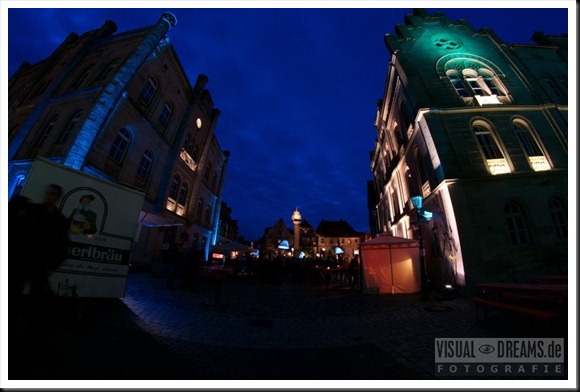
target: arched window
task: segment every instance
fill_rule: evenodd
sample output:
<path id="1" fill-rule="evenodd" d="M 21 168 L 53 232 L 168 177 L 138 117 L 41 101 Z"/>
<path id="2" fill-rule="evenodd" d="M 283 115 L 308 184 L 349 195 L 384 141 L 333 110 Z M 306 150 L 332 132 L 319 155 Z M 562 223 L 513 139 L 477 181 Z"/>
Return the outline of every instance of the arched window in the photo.
<path id="1" fill-rule="evenodd" d="M 210 223 L 211 221 L 211 206 L 209 205 L 206 206 L 205 215 L 205 219 L 206 223 Z"/>
<path id="2" fill-rule="evenodd" d="M 68 123 L 62 130 L 56 141 L 56 144 L 65 144 L 72 133 L 73 130 L 77 125 L 84 113 L 84 111 L 82 110 L 78 110 L 72 117 Z"/>
<path id="3" fill-rule="evenodd" d="M 424 160 L 419 149 L 420 148 L 415 148 L 414 153 L 415 167 L 416 165 L 418 177 L 414 182 L 418 181 L 418 188 L 419 186 L 418 193 L 415 195 L 420 195 L 426 198 L 427 194 L 424 194 L 424 187 L 428 187 L 426 188 L 430 190 L 426 193 L 431 192 L 428 183 L 428 179 L 423 162 Z"/>
<path id="4" fill-rule="evenodd" d="M 122 128 L 117 135 L 113 143 L 109 152 L 109 158 L 118 164 L 122 163 L 127 152 L 130 144 L 131 138 L 131 134 L 126 128 Z"/>
<path id="5" fill-rule="evenodd" d="M 454 88 L 458 95 L 464 98 L 470 97 L 470 95 L 465 86 L 463 82 L 461 74 L 456 70 L 451 70 L 447 72 L 447 75 L 450 82 Z"/>
<path id="6" fill-rule="evenodd" d="M 173 110 L 173 106 L 170 102 L 166 102 L 161 113 L 159 118 L 159 122 L 163 127 L 167 127 L 170 118 Z"/>
<path id="7" fill-rule="evenodd" d="M 58 115 L 53 115 L 45 124 L 40 132 L 39 132 L 32 145 L 33 148 L 39 148 L 43 146 L 47 138 L 51 131 L 54 127 L 58 119 Z"/>
<path id="8" fill-rule="evenodd" d="M 472 103 L 476 102 L 480 105 L 499 104 L 509 102 L 508 94 L 507 90 L 499 78 L 496 72 L 491 69 L 493 65 L 484 59 L 472 57 L 462 57 L 460 58 L 454 58 L 446 62 L 443 68 L 437 72 L 444 72 L 457 94 L 467 102 Z"/>
<path id="9" fill-rule="evenodd" d="M 404 138 L 402 130 L 401 132 L 401 127 L 397 124 L 394 129 L 394 134 L 396 138 L 397 143 L 399 150 L 404 144 Z"/>
<path id="10" fill-rule="evenodd" d="M 82 86 L 85 83 L 89 76 L 93 73 L 94 65 L 89 65 L 85 70 L 74 83 L 72 86 L 73 88 L 77 88 Z"/>
<path id="11" fill-rule="evenodd" d="M 196 211 L 196 215 L 197 219 L 200 219 L 202 214 L 204 201 L 203 197 L 200 197 L 198 200 L 197 208 Z"/>
<path id="12" fill-rule="evenodd" d="M 174 175 L 171 182 L 169 191 L 168 195 L 171 199 L 176 200 L 177 198 L 177 194 L 179 187 L 180 183 L 180 179 L 179 175 Z"/>
<path id="13" fill-rule="evenodd" d="M 114 60 L 110 63 L 104 68 L 103 69 L 97 78 L 97 80 L 104 80 L 108 78 L 111 73 L 115 70 L 116 70 L 120 63 L 120 61 L 118 60 Z"/>
<path id="14" fill-rule="evenodd" d="M 139 97 L 146 105 L 150 104 L 159 86 L 158 82 L 156 78 L 152 76 L 153 77 L 150 77 L 145 85 L 142 90 Z"/>
<path id="15" fill-rule="evenodd" d="M 405 177 L 407 188 L 408 195 L 406 196 L 409 196 L 405 199 L 408 200 L 412 197 L 418 195 L 420 195 L 420 193 L 414 181 L 413 182 L 413 177 L 410 169 L 407 167 L 405 171 Z"/>
<path id="16" fill-rule="evenodd" d="M 531 240 L 527 223 L 525 217 L 523 209 L 519 204 L 513 201 L 509 201 L 505 206 L 504 211 L 511 245 L 516 246 L 530 245 Z"/>
<path id="17" fill-rule="evenodd" d="M 153 160 L 153 154 L 151 150 L 147 150 L 143 155 L 138 169 L 137 172 L 137 177 L 142 180 L 146 180 L 148 177 L 152 166 Z"/>
<path id="18" fill-rule="evenodd" d="M 567 227 L 567 215 L 565 205 L 559 198 L 551 197 L 548 203 L 553 225 L 558 239 L 567 240 L 568 236 Z"/>
<path id="19" fill-rule="evenodd" d="M 495 159 L 504 158 L 504 157 L 498 145 L 494 134 L 491 128 L 486 124 L 482 122 L 472 124 L 472 130 L 480 147 L 482 152 L 486 159 Z"/>
<path id="20" fill-rule="evenodd" d="M 489 171 L 492 175 L 510 173 L 511 171 L 510 167 L 500 147 L 499 142 L 491 125 L 485 121 L 477 120 L 472 123 L 471 128 L 481 152 L 486 162 Z"/>
<path id="21" fill-rule="evenodd" d="M 188 189 L 188 187 L 186 183 L 182 183 L 179 189 L 179 195 L 178 193 L 177 203 L 181 205 L 185 205 L 187 197 Z"/>
<path id="22" fill-rule="evenodd" d="M 521 119 L 515 119 L 512 123 L 513 129 L 527 157 L 531 167 L 536 171 L 550 170 L 551 166 L 547 160 L 535 133 L 527 122 Z"/>

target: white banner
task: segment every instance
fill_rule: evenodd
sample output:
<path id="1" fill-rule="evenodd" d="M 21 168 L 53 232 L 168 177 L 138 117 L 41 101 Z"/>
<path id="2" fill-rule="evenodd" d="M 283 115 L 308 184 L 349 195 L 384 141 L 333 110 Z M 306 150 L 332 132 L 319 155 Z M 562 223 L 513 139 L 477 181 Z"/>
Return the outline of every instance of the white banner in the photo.
<path id="1" fill-rule="evenodd" d="M 45 188 L 50 183 L 58 184 L 64 189 L 59 208 L 68 220 L 70 240 L 67 259 L 51 277 L 51 288 L 59 295 L 70 295 L 73 291 L 80 297 L 121 297 L 125 295 L 126 278 L 128 271 L 133 241 L 139 228 L 138 219 L 144 200 L 144 193 L 110 182 L 106 181 L 52 162 L 42 158 L 35 161 L 24 186 L 22 194 L 37 203 L 42 201 Z"/>

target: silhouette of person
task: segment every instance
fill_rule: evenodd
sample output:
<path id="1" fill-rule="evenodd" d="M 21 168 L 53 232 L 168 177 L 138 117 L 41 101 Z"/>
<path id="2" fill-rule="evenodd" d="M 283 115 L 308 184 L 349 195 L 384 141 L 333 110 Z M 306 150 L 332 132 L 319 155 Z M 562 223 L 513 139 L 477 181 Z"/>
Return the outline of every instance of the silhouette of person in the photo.
<path id="1" fill-rule="evenodd" d="M 24 289 L 29 276 L 30 267 L 28 263 L 32 261 L 32 247 L 26 246 L 24 247 L 20 246 L 23 240 L 29 238 L 31 228 L 33 228 L 32 208 L 32 204 L 28 198 L 20 195 L 16 195 L 10 200 L 8 209 L 9 215 L 9 228 L 8 247 L 9 253 L 8 262 L 9 270 L 8 274 L 9 278 L 9 293 L 8 297 L 9 303 L 9 322 L 13 326 L 19 316 L 23 316 L 24 296 Z"/>
<path id="2" fill-rule="evenodd" d="M 51 297 L 52 293 L 49 282 L 49 277 L 63 263 L 67 256 L 69 239 L 67 221 L 65 216 L 60 211 L 57 205 L 63 192 L 62 187 L 57 184 L 48 184 L 45 189 L 43 202 L 31 205 L 32 217 L 32 232 L 27 236 L 36 242 L 30 245 L 32 253 L 30 263 L 30 293 L 34 308 L 39 314 L 46 310 L 46 300 Z"/>

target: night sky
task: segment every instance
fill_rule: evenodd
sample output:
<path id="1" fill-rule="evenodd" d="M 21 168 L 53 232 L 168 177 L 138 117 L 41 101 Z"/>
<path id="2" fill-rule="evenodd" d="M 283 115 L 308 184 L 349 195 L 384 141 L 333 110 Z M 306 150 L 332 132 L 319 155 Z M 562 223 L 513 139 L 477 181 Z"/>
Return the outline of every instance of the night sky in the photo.
<path id="1" fill-rule="evenodd" d="M 251 8 L 239 9 L 179 8 L 196 2 L 156 3 L 158 8 L 86 8 L 82 9 L 12 8 L 26 3 L 10 1 L 7 9 L 3 9 L 3 22 L 8 14 L 8 26 L 2 26 L 2 47 L 7 48 L 8 62 L 2 61 L 2 77 L 11 76 L 23 61 L 34 63 L 46 57 L 72 32 L 80 34 L 100 27 L 107 19 L 116 22 L 118 33 L 155 24 L 165 10 L 177 16 L 177 25 L 168 33 L 191 84 L 203 73 L 210 78 L 207 86 L 221 115 L 217 125 L 216 134 L 222 148 L 230 151 L 231 155 L 226 175 L 223 200 L 232 208 L 232 218 L 238 220 L 239 234 L 249 241 L 256 240 L 281 217 L 289 227 L 293 210 L 298 207 L 303 218 L 316 228 L 321 220 L 346 220 L 358 231 L 369 232 L 366 182 L 372 179 L 369 155 L 376 137 L 374 125 L 377 99 L 382 98 L 389 56 L 383 38 L 385 33 L 394 33 L 394 24 L 403 23 L 405 15 L 412 13 L 413 1 L 408 8 L 359 8 L 355 1 L 349 8 Z M 476 29 L 489 26 L 507 43 L 533 43 L 530 39 L 534 31 L 557 35 L 568 33 L 568 12 L 574 19 L 575 9 L 475 8 L 427 8 L 428 12 L 444 11 L 451 20 L 465 19 Z M 520 7 L 520 2 L 486 2 L 485 5 Z M 567 7 L 561 2 L 545 2 L 541 5 Z M 300 3 L 300 5 L 328 7 L 325 3 Z M 401 6 L 398 2 L 383 2 L 378 5 Z M 140 2 L 124 2 L 123 6 L 132 7 Z M 102 6 L 111 6 L 114 2 L 102 2 Z"/>

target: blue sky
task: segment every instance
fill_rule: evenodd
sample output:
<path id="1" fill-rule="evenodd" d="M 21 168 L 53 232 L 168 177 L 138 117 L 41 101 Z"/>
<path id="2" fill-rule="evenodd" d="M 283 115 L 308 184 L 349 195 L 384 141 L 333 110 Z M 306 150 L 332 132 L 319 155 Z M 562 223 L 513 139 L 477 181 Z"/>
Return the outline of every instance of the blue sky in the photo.
<path id="1" fill-rule="evenodd" d="M 376 137 L 374 125 L 377 99 L 382 98 L 389 55 L 384 43 L 384 33 L 394 33 L 395 24 L 404 22 L 404 15 L 412 13 L 413 2 L 406 8 L 361 8 L 354 2 L 347 8 L 242 8 L 182 8 L 197 2 L 167 2 L 168 7 L 150 8 L 108 8 L 113 2 L 90 3 L 92 8 L 12 8 L 17 2 L 9 2 L 7 36 L 3 30 L 2 44 L 7 43 L 8 61 L 1 74 L 11 76 L 23 60 L 34 63 L 46 57 L 72 32 L 80 34 L 99 27 L 107 20 L 114 20 L 121 32 L 154 24 L 164 11 L 171 11 L 177 18 L 177 25 L 168 33 L 191 84 L 202 73 L 210 78 L 207 86 L 221 115 L 217 125 L 216 134 L 222 148 L 230 151 L 231 155 L 225 179 L 224 200 L 232 209 L 232 217 L 238 220 L 239 234 L 250 240 L 256 240 L 281 217 L 289 227 L 293 210 L 298 208 L 309 223 L 316 227 L 322 219 L 347 221 L 358 231 L 369 231 L 366 182 L 372 179 L 369 155 Z M 451 20 L 465 19 L 476 29 L 489 26 L 507 43 L 529 43 L 534 30 L 556 35 L 568 33 L 568 11 L 574 18 L 575 8 L 569 9 L 560 2 L 539 3 L 560 9 L 519 8 L 519 2 L 485 2 L 486 6 L 511 7 L 507 8 L 431 8 L 423 2 L 429 12 L 444 11 Z M 125 2 L 126 7 L 140 2 Z M 390 2 L 375 2 L 383 7 Z M 538 3 L 520 2 L 526 6 Z"/>

